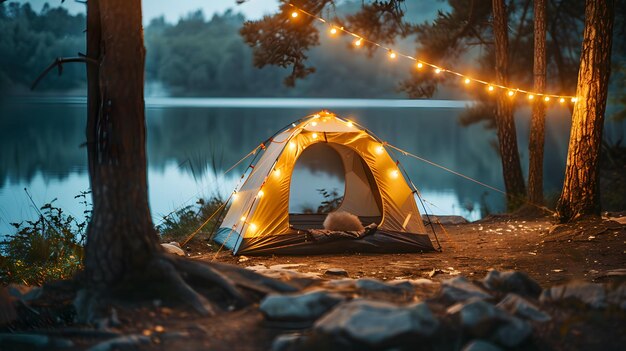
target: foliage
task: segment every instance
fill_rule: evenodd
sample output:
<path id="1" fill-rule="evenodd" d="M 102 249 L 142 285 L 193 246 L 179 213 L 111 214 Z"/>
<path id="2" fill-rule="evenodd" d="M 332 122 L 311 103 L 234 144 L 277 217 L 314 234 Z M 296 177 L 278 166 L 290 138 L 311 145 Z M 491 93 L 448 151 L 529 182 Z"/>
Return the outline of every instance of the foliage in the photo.
<path id="1" fill-rule="evenodd" d="M 157 226 L 157 230 L 164 241 L 181 241 L 187 238 L 190 234 L 194 232 L 222 206 L 223 200 L 215 196 L 207 200 L 200 199 L 193 205 L 186 206 L 162 217 L 162 223 Z M 204 225 L 200 234 L 205 234 L 212 233 L 220 221 L 219 214 L 217 214 L 205 225 Z M 223 213 L 226 213 L 226 208 Z"/>
<path id="2" fill-rule="evenodd" d="M 324 200 L 321 203 L 317 210 L 317 213 L 329 213 L 334 211 L 340 206 L 342 202 L 344 197 L 340 195 L 337 189 L 332 189 L 334 190 L 329 191 L 325 189 L 315 189 L 323 196 Z"/>
<path id="3" fill-rule="evenodd" d="M 76 197 L 85 207 L 84 220 L 79 222 L 74 216 L 64 213 L 62 209 L 54 206 L 54 200 L 42 206 L 39 210 L 39 217 L 33 221 L 29 220 L 19 223 L 11 223 L 16 230 L 16 234 L 8 235 L 8 239 L 0 242 L 0 284 L 17 283 L 28 285 L 40 285 L 49 281 L 69 278 L 78 270 L 82 268 L 83 248 L 85 240 L 87 223 L 89 222 L 91 211 L 87 196 L 90 192 L 82 192 Z"/>
<path id="4" fill-rule="evenodd" d="M 46 4 L 39 15 L 33 11 L 29 3 L 21 4 L 12 2 L 7 4 L 0 4 L 0 67 L 0 91 L 23 88 L 31 85 L 40 72 L 57 57 L 76 56 L 78 51 L 84 50 L 84 38 L 85 18 L 83 14 L 71 15 L 62 7 L 51 8 Z M 40 89 L 59 89 L 64 90 L 85 86 L 85 69 L 79 64 L 70 64 L 63 67 L 63 74 L 57 77 L 44 79 L 40 85 Z"/>

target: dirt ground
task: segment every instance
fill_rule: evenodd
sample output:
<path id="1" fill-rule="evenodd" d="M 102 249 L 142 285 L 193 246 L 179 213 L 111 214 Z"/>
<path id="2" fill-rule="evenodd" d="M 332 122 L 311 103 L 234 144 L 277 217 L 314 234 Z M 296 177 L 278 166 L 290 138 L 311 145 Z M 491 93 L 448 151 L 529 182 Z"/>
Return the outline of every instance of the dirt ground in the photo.
<path id="1" fill-rule="evenodd" d="M 525 219 L 508 216 L 499 216 L 472 223 L 435 228 L 443 251 L 418 254 L 358 254 L 299 256 L 235 257 L 228 251 L 210 252 L 208 243 L 200 238 L 192 241 L 189 252 L 194 259 L 214 260 L 245 266 L 276 266 L 329 279 L 338 278 L 323 275 L 328 268 L 342 268 L 353 278 L 367 277 L 385 280 L 425 278 L 439 281 L 461 274 L 476 280 L 481 280 L 490 269 L 524 271 L 545 287 L 576 279 L 600 282 L 622 282 L 626 280 L 626 225 L 607 220 L 588 220 L 556 227 L 550 218 Z M 184 306 L 163 306 L 155 302 L 141 306 L 118 306 L 116 313 L 117 326 L 100 331 L 73 325 L 71 303 L 74 296 L 70 294 L 58 301 L 39 301 L 35 308 L 50 317 L 32 316 L 37 320 L 9 330 L 64 337 L 75 344 L 65 350 L 82 350 L 113 337 L 107 333 L 150 337 L 148 342 L 139 346 L 138 350 L 269 350 L 275 336 L 291 331 L 266 322 L 258 309 L 258 305 L 251 305 L 241 310 L 225 311 L 214 317 L 201 317 Z M 624 314 L 607 314 L 601 311 L 592 311 L 582 316 L 577 306 L 570 310 L 549 311 L 555 318 L 552 322 L 536 327 L 532 349 L 551 350 L 589 350 L 593 349 L 616 350 L 626 342 L 626 335 L 623 331 Z M 418 298 L 432 297 L 439 288 L 435 284 L 430 291 L 416 292 Z M 60 321 L 60 312 L 52 310 L 60 310 L 67 315 L 67 322 Z"/>
<path id="2" fill-rule="evenodd" d="M 369 277 L 384 280 L 426 278 L 441 280 L 460 274 L 480 280 L 490 269 L 524 271 L 545 287 L 572 280 L 603 281 L 624 279 L 626 272 L 614 271 L 626 268 L 626 225 L 607 220 L 589 220 L 567 225 L 555 225 L 551 218 L 531 219 L 516 218 L 511 216 L 493 216 L 478 222 L 456 225 L 434 226 L 443 251 L 417 254 L 357 254 L 297 256 L 235 257 L 225 249 L 217 255 L 197 252 L 202 248 L 196 245 L 191 253 L 194 258 L 219 261 L 246 266 L 265 265 L 266 267 L 289 264 L 292 270 L 322 274 L 329 268 L 341 268 L 347 271 L 351 278 Z M 435 237 L 431 234 L 431 239 L 436 247 Z"/>

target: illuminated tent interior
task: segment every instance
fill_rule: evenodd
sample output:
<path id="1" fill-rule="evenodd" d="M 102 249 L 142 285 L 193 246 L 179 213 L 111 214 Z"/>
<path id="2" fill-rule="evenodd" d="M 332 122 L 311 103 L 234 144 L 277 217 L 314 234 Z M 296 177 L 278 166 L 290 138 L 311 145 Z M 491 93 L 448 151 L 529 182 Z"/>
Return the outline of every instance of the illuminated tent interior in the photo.
<path id="1" fill-rule="evenodd" d="M 267 141 L 240 188 L 235 191 L 230 201 L 230 206 L 213 240 L 237 254 L 259 255 L 274 254 L 306 254 L 356 252 L 421 252 L 434 250 L 421 218 L 413 191 L 396 163 L 387 151 L 383 143 L 370 133 L 351 122 L 327 112 L 323 112 L 299 120 L 279 132 Z M 358 216 L 364 226 L 375 224 L 372 232 L 354 239 L 316 240 L 311 236 L 311 231 L 322 229 L 327 214 L 324 208 L 312 209 L 304 213 L 291 213 L 294 189 L 292 185 L 294 174 L 300 166 L 318 169 L 330 168 L 342 178 L 343 194 L 334 194 L 332 211 L 344 211 Z"/>

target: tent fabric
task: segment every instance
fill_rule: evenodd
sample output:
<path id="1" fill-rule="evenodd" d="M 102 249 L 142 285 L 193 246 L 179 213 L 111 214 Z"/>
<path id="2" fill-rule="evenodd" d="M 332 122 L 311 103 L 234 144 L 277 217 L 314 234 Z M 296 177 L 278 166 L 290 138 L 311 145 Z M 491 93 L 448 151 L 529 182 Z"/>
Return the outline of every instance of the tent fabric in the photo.
<path id="1" fill-rule="evenodd" d="M 237 254 L 293 252 L 314 253 L 324 247 L 329 250 L 354 249 L 388 250 L 388 252 L 401 252 L 405 249 L 419 250 L 418 247 L 432 246 L 428 237 L 416 234 L 426 232 L 412 190 L 394 161 L 385 149 L 383 144 L 365 130 L 332 114 L 322 113 L 301 120 L 292 127 L 278 133 L 267 144 L 254 168 L 234 197 L 228 211 L 214 239 Z M 292 173 L 298 159 L 308 147 L 322 142 L 334 149 L 340 157 L 344 166 L 345 182 L 344 198 L 338 209 L 357 215 L 362 219 L 377 218 L 378 231 L 373 235 L 346 243 L 332 245 L 306 242 L 306 238 L 298 232 L 290 221 L 289 198 Z"/>

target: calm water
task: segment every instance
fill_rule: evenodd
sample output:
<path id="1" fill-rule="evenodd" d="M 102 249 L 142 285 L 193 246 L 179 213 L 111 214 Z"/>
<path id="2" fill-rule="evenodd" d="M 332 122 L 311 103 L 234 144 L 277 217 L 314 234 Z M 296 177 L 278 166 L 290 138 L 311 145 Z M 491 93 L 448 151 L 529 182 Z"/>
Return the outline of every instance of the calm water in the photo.
<path id="1" fill-rule="evenodd" d="M 500 163 L 495 149 L 495 133 L 480 126 L 460 127 L 457 121 L 467 102 L 448 101 L 321 99 L 222 99 L 156 98 L 146 100 L 147 110 L 150 203 L 154 220 L 158 225 L 163 215 L 194 202 L 197 198 L 230 193 L 246 166 L 241 166 L 225 175 L 224 171 L 277 130 L 300 117 L 325 109 L 359 122 L 390 143 L 498 188 L 502 188 Z M 21 98 L 0 102 L 0 233 L 10 232 L 9 223 L 34 218 L 36 213 L 23 188 L 27 188 L 38 206 L 55 199 L 58 206 L 75 215 L 80 215 L 83 209 L 74 196 L 88 188 L 86 152 L 84 148 L 85 98 Z M 400 158 L 413 181 L 419 188 L 431 212 L 462 215 L 472 219 L 480 218 L 481 210 L 501 211 L 504 203 L 502 195 L 416 160 Z M 546 194 L 556 194 L 560 189 L 569 132 L 569 114 L 565 109 L 554 108 L 549 111 L 546 143 L 545 178 Z M 300 188 L 291 208 L 315 207 L 321 198 L 315 189 L 319 186 L 341 187 L 341 181 L 315 174 L 318 183 Z M 523 162 L 527 164 L 528 110 L 520 110 L 518 118 L 518 133 Z M 624 135 L 624 124 L 609 123 L 605 133 L 614 139 Z"/>

